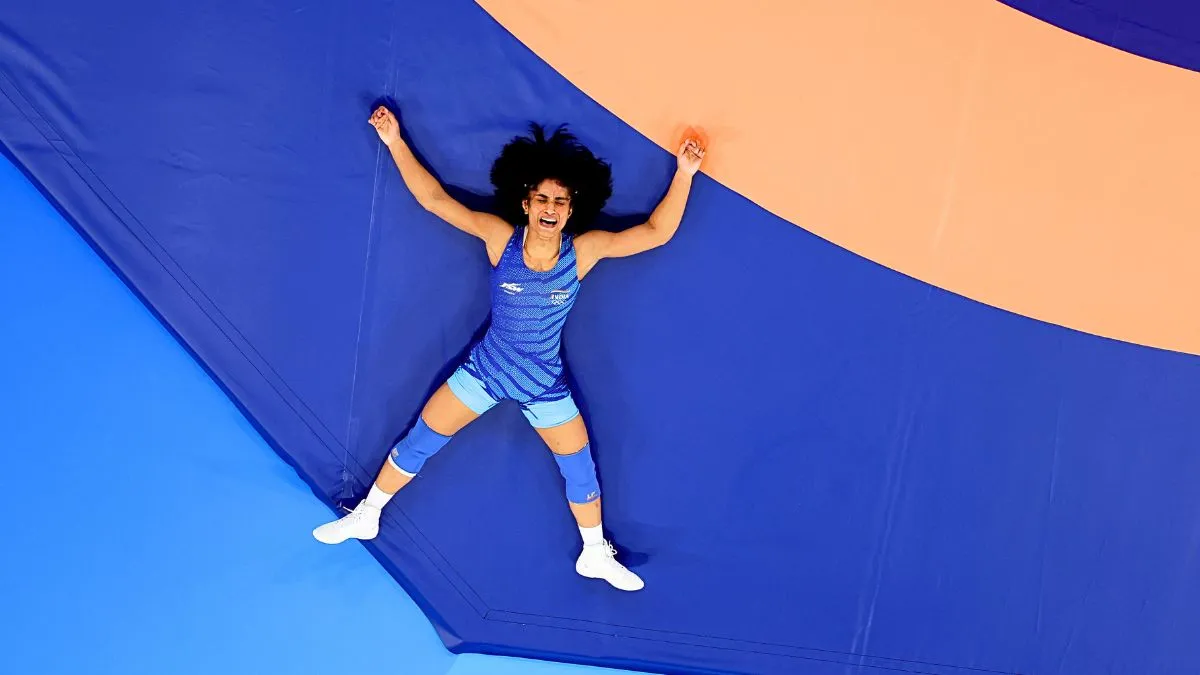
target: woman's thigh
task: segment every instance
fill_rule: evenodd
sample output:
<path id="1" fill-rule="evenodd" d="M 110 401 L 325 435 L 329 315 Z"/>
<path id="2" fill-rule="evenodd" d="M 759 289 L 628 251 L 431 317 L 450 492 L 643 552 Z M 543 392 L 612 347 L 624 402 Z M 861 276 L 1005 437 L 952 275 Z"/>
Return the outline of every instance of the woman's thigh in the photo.
<path id="1" fill-rule="evenodd" d="M 568 421 L 558 426 L 546 428 L 534 428 L 554 454 L 567 455 L 577 452 L 589 443 L 587 430 L 582 417 L 578 415 Z"/>
<path id="2" fill-rule="evenodd" d="M 452 436 L 480 416 L 460 400 L 450 388 L 448 384 L 443 383 L 430 398 L 423 409 L 421 415 L 427 425 L 435 432 L 444 436 Z"/>

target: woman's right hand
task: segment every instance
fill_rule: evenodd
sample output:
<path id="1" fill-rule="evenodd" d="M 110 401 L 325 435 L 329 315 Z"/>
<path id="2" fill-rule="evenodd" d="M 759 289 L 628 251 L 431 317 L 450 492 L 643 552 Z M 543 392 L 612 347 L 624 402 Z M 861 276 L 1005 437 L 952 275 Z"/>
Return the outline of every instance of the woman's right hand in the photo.
<path id="1" fill-rule="evenodd" d="M 695 138 L 687 138 L 681 145 L 677 153 L 677 169 L 689 177 L 694 175 L 699 169 L 707 150 L 702 145 L 701 141 Z"/>
<path id="2" fill-rule="evenodd" d="M 386 145 L 390 147 L 395 143 L 401 141 L 399 124 L 393 113 L 385 106 L 382 105 L 377 108 L 369 119 L 369 123 L 374 127 L 382 142 Z"/>

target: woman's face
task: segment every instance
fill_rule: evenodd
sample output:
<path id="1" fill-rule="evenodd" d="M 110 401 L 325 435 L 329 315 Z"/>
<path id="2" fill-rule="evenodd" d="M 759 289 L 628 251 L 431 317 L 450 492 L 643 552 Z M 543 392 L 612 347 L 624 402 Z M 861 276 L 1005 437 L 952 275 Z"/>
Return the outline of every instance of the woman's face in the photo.
<path id="1" fill-rule="evenodd" d="M 556 180 L 546 179 L 533 189 L 523 204 L 527 214 L 529 231 L 539 236 L 550 238 L 557 235 L 563 230 L 571 212 L 570 192 Z"/>

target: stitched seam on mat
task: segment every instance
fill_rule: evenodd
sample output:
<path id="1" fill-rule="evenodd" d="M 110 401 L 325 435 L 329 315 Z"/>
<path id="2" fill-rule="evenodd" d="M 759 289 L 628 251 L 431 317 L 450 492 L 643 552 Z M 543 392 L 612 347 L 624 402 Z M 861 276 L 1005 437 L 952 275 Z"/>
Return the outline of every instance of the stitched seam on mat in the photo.
<path id="1" fill-rule="evenodd" d="M 362 285 L 360 295 L 360 305 L 354 349 L 345 443 L 343 447 L 346 460 L 350 458 L 351 437 L 354 426 L 358 368 L 362 350 L 362 334 L 364 319 L 366 315 L 366 303 L 370 280 L 370 264 L 374 238 L 376 202 L 379 169 L 377 165 L 372 192 L 366 247 L 366 253 L 362 271 Z M 376 164 L 379 164 L 377 149 L 377 157 Z"/>
<path id="2" fill-rule="evenodd" d="M 46 127 L 56 131 L 53 126 L 28 99 L 12 79 L 0 70 L 0 77 L 8 83 L 8 87 L 0 87 L 0 91 L 27 120 L 37 133 L 45 139 L 48 145 L 114 217 L 138 242 L 191 302 L 210 322 L 272 390 L 283 404 L 295 414 L 330 454 L 337 457 L 334 451 L 305 417 L 280 391 L 212 315 L 180 281 L 172 271 L 120 215 L 89 180 L 76 169 L 75 162 L 86 169 L 100 186 L 129 216 L 155 245 L 162 249 L 164 254 L 178 270 L 215 309 L 216 305 L 158 242 L 140 223 L 132 213 L 66 141 L 49 139 L 30 115 L 35 115 Z M 336 437 L 301 398 L 224 314 L 216 308 L 216 312 L 245 343 L 280 382 L 311 415 L 325 432 L 337 442 Z M 9 91 L 17 93 L 25 102 L 24 106 L 13 98 Z M 57 146 L 58 144 L 70 151 L 69 157 Z M 364 474 L 369 472 L 354 460 Z"/>
<path id="3" fill-rule="evenodd" d="M 699 639 L 710 639 L 746 645 L 754 645 L 784 649 L 810 651 L 859 659 L 872 659 L 924 666 L 990 675 L 1017 675 L 1013 672 L 986 668 L 966 666 L 853 652 L 844 652 L 836 650 L 730 638 L 693 633 L 640 627 L 592 620 L 496 609 L 495 611 L 513 615 L 592 624 L 599 626 L 609 626 L 642 632 L 691 637 Z M 672 642 L 676 644 L 759 653 L 764 653 L 791 658 L 811 658 L 801 655 L 778 654 L 739 647 L 725 647 L 713 645 L 695 645 L 689 642 Z M 611 631 L 595 631 L 585 628 L 566 626 L 549 626 L 535 624 L 543 627 L 611 635 Z M 488 620 L 506 623 L 514 623 L 527 624 L 524 622 L 488 616 Z M 647 640 L 653 639 L 634 635 L 622 635 L 617 637 Z M 854 663 L 849 665 L 860 665 L 874 667 L 887 667 L 875 665 Z"/>
<path id="4" fill-rule="evenodd" d="M 727 651 L 760 654 L 777 657 L 819 662 L 863 668 L 868 668 L 921 675 L 946 675 L 945 671 L 937 672 L 892 666 L 827 659 L 812 656 L 781 654 L 756 651 L 749 649 L 711 645 L 697 645 L 690 643 L 671 643 L 694 647 Z M 628 639 L 652 642 L 663 642 L 657 639 L 632 635 L 624 635 L 614 636 L 611 631 L 594 630 L 556 626 L 540 626 L 539 627 L 601 635 L 607 638 Z M 997 675 L 1020 675 L 1006 671 L 992 671 L 984 670 L 983 673 L 993 673 Z M 489 620 L 498 622 L 522 625 L 527 625 L 521 622 L 493 619 L 485 617 Z M 957 666 L 946 666 L 942 668 L 951 668 L 961 670 L 973 670 L 967 667 Z M 919 662 L 911 662 L 917 665 L 936 665 Z M 865 658 L 879 658 L 886 660 L 881 657 L 861 657 Z M 890 659 L 896 661 L 900 659 Z"/>
<path id="5" fill-rule="evenodd" d="M 362 284 L 353 359 L 345 445 L 344 449 L 346 458 L 350 457 L 351 436 L 354 426 L 358 368 L 362 350 L 362 335 L 363 325 L 367 312 L 367 296 L 369 289 L 371 265 L 371 255 L 373 250 L 376 221 L 376 208 L 379 197 L 382 151 L 381 144 L 376 144 L 375 168 L 370 202 L 366 248 L 362 272 Z M 389 54 L 395 41 L 395 31 L 397 23 L 394 19 L 389 28 Z M 393 53 L 388 65 L 387 82 L 390 85 L 394 72 L 395 55 Z M 398 5 L 393 5 L 393 12 L 398 11 Z M 338 492 L 344 489 L 342 484 Z"/>
<path id="6" fill-rule="evenodd" d="M 410 538 L 432 564 L 433 566 L 481 619 L 488 619 L 487 615 L 492 609 L 470 583 L 458 573 L 447 557 L 441 552 L 406 513 L 400 509 L 383 514 L 383 519 L 393 522 L 409 534 Z M 474 597 L 476 602 L 472 602 L 459 586 L 460 582 Z M 443 561 L 447 561 L 445 565 L 441 565 L 429 554 L 430 549 Z M 481 613 L 475 605 L 483 606 L 485 611 Z M 447 573 L 447 569 L 454 572 L 454 578 Z M 413 535 L 414 531 L 420 538 Z"/>

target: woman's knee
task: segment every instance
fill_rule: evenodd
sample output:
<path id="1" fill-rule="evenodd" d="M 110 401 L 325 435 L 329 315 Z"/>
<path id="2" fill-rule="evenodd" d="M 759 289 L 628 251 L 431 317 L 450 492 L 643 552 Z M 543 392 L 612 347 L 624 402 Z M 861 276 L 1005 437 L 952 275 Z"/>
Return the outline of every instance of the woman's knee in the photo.
<path id="1" fill-rule="evenodd" d="M 422 417 L 418 417 L 417 421 L 412 428 L 392 449 L 389 455 L 389 460 L 394 467 L 409 476 L 415 476 L 423 467 L 425 462 L 449 442 L 452 434 L 443 434 L 436 431 L 429 426 Z"/>
<path id="2" fill-rule="evenodd" d="M 453 436 L 478 415 L 459 400 L 444 383 L 427 402 L 413 427 L 391 450 L 389 459 L 395 468 L 410 476 L 415 476 L 423 467 L 426 461 L 446 445 Z"/>
<path id="3" fill-rule="evenodd" d="M 600 497 L 600 488 L 596 468 L 593 461 L 590 445 L 585 439 L 584 445 L 576 451 L 567 453 L 554 452 L 554 457 L 564 481 L 565 495 L 570 503 L 583 504 L 593 502 Z"/>

